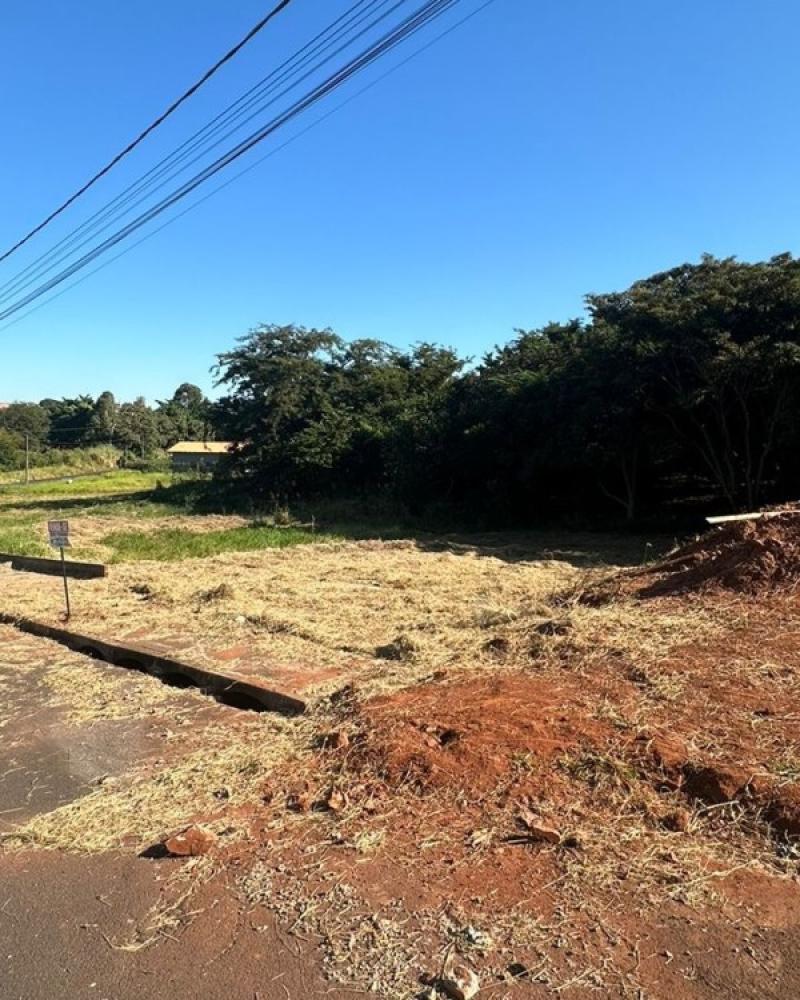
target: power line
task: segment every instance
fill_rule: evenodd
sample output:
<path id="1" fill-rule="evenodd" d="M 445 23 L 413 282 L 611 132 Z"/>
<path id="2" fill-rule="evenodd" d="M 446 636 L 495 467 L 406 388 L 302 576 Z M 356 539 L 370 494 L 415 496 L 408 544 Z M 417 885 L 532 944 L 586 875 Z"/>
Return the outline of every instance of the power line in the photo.
<path id="1" fill-rule="evenodd" d="M 91 235 L 103 232 L 148 199 L 136 196 L 149 189 L 152 195 L 203 157 L 200 153 L 179 169 L 171 169 L 204 144 L 207 152 L 224 142 L 297 85 L 317 72 L 326 64 L 409 0 L 395 0 L 391 8 L 364 25 L 375 9 L 379 10 L 393 0 L 359 0 L 356 4 L 231 105 L 83 223 L 10 279 L 0 286 L 0 303 L 8 300 L 91 242 Z M 247 112 L 261 99 L 275 93 L 280 85 L 289 83 L 281 92 L 249 114 L 234 127 L 212 142 L 214 135 Z M 310 59 L 336 44 L 352 27 L 358 30 L 301 76 L 298 72 L 307 66 Z"/>
<path id="2" fill-rule="evenodd" d="M 469 13 L 362 88 L 265 155 L 259 158 L 212 190 L 115 255 L 31 309 L 0 327 L 0 333 L 18 324 L 122 258 L 191 212 L 250 172 L 321 124 L 433 46 L 496 1 L 484 0 L 481 6 Z"/>
<path id="3" fill-rule="evenodd" d="M 189 88 L 131 142 L 117 154 L 101 169 L 41 222 L 0 256 L 0 263 L 24 245 L 70 206 L 124 158 L 128 155 L 150 134 L 154 131 L 229 61 L 273 19 L 290 5 L 293 0 L 281 0 L 278 4 L 263 17 L 234 47 L 229 50 L 213 65 Z"/>
<path id="4" fill-rule="evenodd" d="M 325 121 L 404 66 L 491 5 L 496 0 L 485 0 L 478 7 L 440 33 L 388 70 L 278 146 L 243 169 L 172 217 L 78 279 L 21 315 L 0 327 L 0 333 L 18 324 L 120 259 L 173 224 L 245 175 Z M 68 278 L 105 251 L 102 247 L 91 254 L 91 259 L 68 269 L 69 273 L 60 275 L 51 282 L 0 316 L 0 320 L 11 315 Z M 460 0 L 448 0 L 447 8 Z M 146 223 L 140 222 L 135 228 Z M 114 242 L 122 241 L 123 236 Z"/>
<path id="5" fill-rule="evenodd" d="M 71 265 L 11 306 L 0 312 L 0 322 L 9 317 L 68 278 L 190 193 L 203 183 L 303 112 L 317 103 L 352 77 L 422 29 L 429 23 L 457 4 L 461 0 L 427 0 L 416 12 L 408 17 L 302 98 L 298 100 L 288 109 L 241 142 L 177 189 Z"/>

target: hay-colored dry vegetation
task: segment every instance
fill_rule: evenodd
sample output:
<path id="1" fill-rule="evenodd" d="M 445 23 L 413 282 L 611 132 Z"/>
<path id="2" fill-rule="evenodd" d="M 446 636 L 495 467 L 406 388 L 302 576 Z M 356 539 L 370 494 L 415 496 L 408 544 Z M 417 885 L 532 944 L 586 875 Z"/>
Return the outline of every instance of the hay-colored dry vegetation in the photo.
<path id="1" fill-rule="evenodd" d="M 209 866 L 233 871 L 243 906 L 266 905 L 295 933 L 320 941 L 331 978 L 386 999 L 416 995 L 425 976 L 435 980 L 453 958 L 467 964 L 502 997 L 513 989 L 627 997 L 703 996 L 697 981 L 723 982 L 720 995 L 785 995 L 784 944 L 769 927 L 795 928 L 782 914 L 797 909 L 800 847 L 800 609 L 793 586 L 763 594 L 710 587 L 647 599 L 640 594 L 598 583 L 639 561 L 641 539 L 610 547 L 597 538 L 532 536 L 341 541 L 189 559 L 178 564 L 153 561 L 115 564 L 106 579 L 75 584 L 73 626 L 96 634 L 189 637 L 186 658 L 209 661 L 223 647 L 246 647 L 255 663 L 308 669 L 310 711 L 300 720 L 242 714 L 136 675 L 134 691 L 112 668 L 53 652 L 40 682 L 44 697 L 75 726 L 156 722 L 158 747 L 72 803 L 36 816 L 4 840 L 6 849 L 139 850 L 183 825 L 200 821 L 219 836 Z M 60 608 L 59 581 L 0 569 L 1 610 L 54 621 Z M 192 918 L 191 892 L 164 919 L 173 934 Z M 22 654 L 0 673 L 0 698 L 26 661 Z M 744 971 L 727 963 L 749 948 L 755 957 Z M 657 566 L 682 567 L 680 551 Z M 104 532 L 115 517 L 89 518 Z"/>
<path id="2" fill-rule="evenodd" d="M 267 664 L 296 664 L 337 673 L 311 694 L 325 694 L 352 678 L 368 692 L 403 686 L 441 669 L 477 670 L 498 665 L 497 641 L 511 650 L 508 662 L 530 663 L 537 651 L 537 627 L 551 618 L 571 617 L 571 643 L 589 652 L 599 644 L 625 649 L 664 648 L 667 643 L 719 628 L 718 613 L 698 610 L 689 618 L 683 613 L 652 618 L 633 602 L 603 610 L 577 604 L 567 610 L 554 604 L 555 598 L 600 572 L 553 559 L 509 560 L 460 543 L 455 550 L 414 540 L 330 542 L 184 561 L 178 573 L 170 563 L 144 562 L 113 566 L 106 579 L 78 583 L 73 589 L 73 627 L 91 634 L 123 636 L 145 628 L 150 638 L 184 636 L 189 644 L 182 654 L 199 662 L 213 662 L 214 650 L 243 643 Z M 0 567 L 5 612 L 56 621 L 62 608 L 60 580 L 16 573 Z"/>

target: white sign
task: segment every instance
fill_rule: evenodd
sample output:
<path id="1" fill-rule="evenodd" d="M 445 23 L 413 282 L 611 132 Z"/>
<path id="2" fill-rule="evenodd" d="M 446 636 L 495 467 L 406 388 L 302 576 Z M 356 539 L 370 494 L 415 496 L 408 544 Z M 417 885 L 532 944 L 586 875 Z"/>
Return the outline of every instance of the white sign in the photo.
<path id="1" fill-rule="evenodd" d="M 50 520 L 48 524 L 49 541 L 51 546 L 61 549 L 70 547 L 69 532 L 69 520 Z"/>

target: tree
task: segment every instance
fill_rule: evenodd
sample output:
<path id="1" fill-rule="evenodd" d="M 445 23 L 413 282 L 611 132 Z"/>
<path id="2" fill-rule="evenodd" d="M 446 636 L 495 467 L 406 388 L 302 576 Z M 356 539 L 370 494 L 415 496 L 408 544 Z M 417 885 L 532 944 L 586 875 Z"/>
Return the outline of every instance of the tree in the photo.
<path id="1" fill-rule="evenodd" d="M 39 405 L 47 413 L 50 423 L 48 444 L 55 447 L 75 447 L 88 443 L 91 436 L 91 426 L 95 411 L 95 401 L 89 394 L 77 397 L 58 400 L 49 398 L 42 400 Z"/>
<path id="2" fill-rule="evenodd" d="M 131 403 L 123 403 L 119 408 L 117 427 L 117 440 L 122 448 L 144 459 L 159 447 L 159 440 L 156 419 L 154 412 L 146 403 L 143 397 L 139 397 Z"/>
<path id="3" fill-rule="evenodd" d="M 13 469 L 19 467 L 20 461 L 20 440 L 15 434 L 3 428 L 0 428 L 0 469 Z"/>
<path id="4" fill-rule="evenodd" d="M 204 440 L 211 436 L 211 411 L 209 402 L 199 387 L 190 383 L 182 383 L 175 391 L 171 399 L 158 402 L 157 416 L 160 435 L 164 444 L 168 447 L 180 440 Z"/>
<path id="5" fill-rule="evenodd" d="M 18 402 L 11 404 L 0 412 L 0 427 L 18 436 L 23 442 L 27 437 L 31 450 L 40 450 L 46 442 L 49 429 L 49 418 L 46 410 L 36 403 L 28 403 Z"/>
<path id="6" fill-rule="evenodd" d="M 94 411 L 91 418 L 88 433 L 92 441 L 112 445 L 114 441 L 119 413 L 119 409 L 112 392 L 106 391 L 101 393 L 94 405 Z"/>
<path id="7" fill-rule="evenodd" d="M 227 432 L 238 445 L 232 463 L 235 474 L 247 476 L 256 490 L 277 497 L 283 497 L 304 487 L 319 488 L 325 471 L 332 468 L 346 438 L 334 401 L 341 376 L 334 359 L 344 344 L 332 331 L 290 326 L 261 325 L 241 339 L 234 350 L 220 354 L 215 368 L 216 384 L 227 386 L 231 392 L 218 405 Z"/>
<path id="8" fill-rule="evenodd" d="M 775 475 L 775 445 L 796 414 L 800 351 L 800 263 L 787 254 L 755 265 L 705 256 L 699 265 L 686 264 L 632 285 L 626 292 L 587 298 L 593 320 L 616 330 L 619 337 L 650 359 L 651 370 L 658 374 L 647 403 L 666 422 L 674 436 L 721 491 L 731 508 L 752 507 L 760 501 L 767 476 Z"/>

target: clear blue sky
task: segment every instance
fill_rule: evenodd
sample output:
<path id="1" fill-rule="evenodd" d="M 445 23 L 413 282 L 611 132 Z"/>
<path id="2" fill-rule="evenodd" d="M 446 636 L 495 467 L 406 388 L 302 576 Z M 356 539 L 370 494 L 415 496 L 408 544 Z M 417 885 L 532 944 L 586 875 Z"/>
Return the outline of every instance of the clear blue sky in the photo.
<path id="1" fill-rule="evenodd" d="M 375 336 L 401 346 L 429 338 L 477 356 L 514 331 L 581 314 L 583 293 L 621 288 L 635 279 L 707 252 L 757 259 L 797 247 L 800 235 L 799 6 L 795 0 L 496 0 L 493 6 L 366 94 L 173 225 L 75 289 L 3 332 L 0 400 L 112 391 L 120 398 L 165 396 L 186 379 L 209 389 L 212 357 L 258 322 L 330 326 L 346 338 Z M 4 4 L 0 88 L 2 123 L 0 244 L 9 245 L 130 139 L 259 18 L 272 0 L 141 0 L 127 4 L 96 0 Z M 292 6 L 118 172 L 64 221 L 73 226 L 348 6 L 352 0 L 294 0 Z M 31 258 L 22 254 L 0 265 L 1 282 Z M 31 248 L 40 253 L 67 229 L 55 226 Z M 462 0 L 465 12 L 480 0 Z"/>

